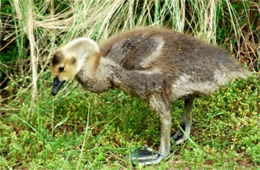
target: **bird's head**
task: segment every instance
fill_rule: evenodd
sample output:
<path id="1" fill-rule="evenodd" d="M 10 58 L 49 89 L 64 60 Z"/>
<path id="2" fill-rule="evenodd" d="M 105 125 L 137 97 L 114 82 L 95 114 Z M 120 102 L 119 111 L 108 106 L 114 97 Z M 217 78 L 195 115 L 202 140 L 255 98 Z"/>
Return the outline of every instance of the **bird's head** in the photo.
<path id="1" fill-rule="evenodd" d="M 88 62 L 100 52 L 99 48 L 97 44 L 92 40 L 88 38 L 78 38 L 58 48 L 54 54 L 51 60 L 51 69 L 52 75 L 54 78 L 52 93 L 52 95 L 56 95 L 58 91 L 64 83 L 66 81 L 71 79 L 75 77 L 76 75 L 82 68 L 85 63 Z"/>

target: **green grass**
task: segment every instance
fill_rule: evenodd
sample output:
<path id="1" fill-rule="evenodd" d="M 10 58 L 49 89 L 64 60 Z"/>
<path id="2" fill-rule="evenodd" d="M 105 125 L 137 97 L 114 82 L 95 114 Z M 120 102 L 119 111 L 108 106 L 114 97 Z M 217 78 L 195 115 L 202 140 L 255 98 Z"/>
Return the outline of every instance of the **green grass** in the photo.
<path id="1" fill-rule="evenodd" d="M 85 91 L 74 81 L 69 82 L 59 94 L 53 98 L 51 94 L 52 81 L 49 68 L 49 62 L 52 54 L 59 45 L 67 42 L 76 37 L 85 36 L 100 41 L 120 31 L 140 26 L 163 26 L 181 32 L 190 34 L 211 43 L 216 44 L 229 50 L 236 59 L 252 70 L 259 70 L 259 29 L 257 25 L 259 18 L 259 4 L 255 1 L 244 1 L 212 0 L 207 3 L 203 0 L 177 1 L 161 1 L 155 0 L 133 1 L 107 1 L 97 0 L 93 1 L 85 0 L 80 1 L 62 0 L 49 1 L 45 0 L 34 1 L 30 0 L 19 1 L 15 0 L 2 0 L 0 4 L 0 15 L 1 19 L 0 32 L 1 36 L 0 51 L 0 169 L 131 169 L 132 165 L 126 157 L 132 150 L 144 145 L 158 149 L 160 141 L 159 121 L 157 117 L 144 102 L 139 99 L 127 95 L 115 89 L 99 95 Z M 209 169 L 257 169 L 260 165 L 260 136 L 259 132 L 260 88 L 260 77 L 258 72 L 246 80 L 235 80 L 215 93 L 207 97 L 196 99 L 193 109 L 193 128 L 191 134 L 191 139 L 180 145 L 172 147 L 172 154 L 170 158 L 159 165 L 147 167 L 153 169 L 189 168 L 196 169 L 204 168 Z M 183 101 L 179 100 L 172 105 L 173 122 L 172 131 L 176 131 L 183 109 Z M 36 66 L 31 64 L 36 58 Z M 32 98 L 32 92 L 38 95 Z M 32 84 L 37 79 L 37 84 Z"/>
<path id="2" fill-rule="evenodd" d="M 159 124 L 158 118 L 145 103 L 136 98 L 127 95 L 115 89 L 99 95 L 87 92 L 75 83 L 69 83 L 57 97 L 53 98 L 50 93 L 51 80 L 42 83 L 38 100 L 33 115 L 28 116 L 28 105 L 24 104 L 30 102 L 30 91 L 26 92 L 10 103 L 10 107 L 20 110 L 3 112 L 0 118 L 0 167 L 25 168 L 37 169 L 42 168 L 53 169 L 80 169 L 119 168 L 132 167 L 126 156 L 134 149 L 144 145 L 152 146 L 158 149 L 160 137 Z M 194 168 L 209 167 L 233 169 L 244 167 L 255 167 L 260 164 L 259 125 L 259 113 L 257 103 L 259 103 L 260 79 L 259 75 L 255 75 L 246 80 L 240 80 L 234 81 L 209 97 L 196 99 L 193 112 L 194 123 L 191 135 L 191 140 L 177 146 L 173 146 L 172 156 L 159 166 L 165 168 L 180 168 L 189 167 Z M 183 107 L 183 101 L 179 100 L 172 105 L 174 122 L 171 130 L 176 132 Z"/>

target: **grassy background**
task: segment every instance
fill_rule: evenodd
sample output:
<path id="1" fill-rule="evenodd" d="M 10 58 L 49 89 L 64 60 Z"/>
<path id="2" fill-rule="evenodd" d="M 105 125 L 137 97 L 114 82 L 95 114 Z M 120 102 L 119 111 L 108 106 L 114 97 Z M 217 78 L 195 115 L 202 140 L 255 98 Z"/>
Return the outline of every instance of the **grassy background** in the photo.
<path id="1" fill-rule="evenodd" d="M 193 35 L 210 43 L 216 44 L 230 51 L 237 60 L 247 66 L 254 74 L 246 80 L 235 80 L 215 93 L 208 97 L 197 99 L 194 106 L 194 122 L 190 140 L 180 145 L 172 147 L 172 155 L 169 160 L 160 164 L 159 168 L 182 168 L 186 167 L 197 168 L 225 168 L 229 169 L 244 168 L 256 168 L 260 163 L 259 110 L 260 106 L 259 45 L 259 2 L 250 1 L 209 0 L 169 1 L 144 0 L 126 1 L 122 0 L 114 1 L 86 1 L 56 0 L 52 1 L 42 0 L 37 1 L 29 0 L 20 1 L 16 0 L 1 0 L 1 4 L 0 88 L 0 169 L 21 168 L 26 169 L 108 169 L 131 168 L 131 164 L 126 157 L 131 150 L 144 145 L 148 145 L 158 149 L 159 143 L 159 123 L 155 114 L 140 100 L 127 95 L 115 89 L 98 95 L 84 91 L 76 81 L 68 82 L 63 90 L 54 99 L 50 94 L 52 83 L 49 67 L 49 61 L 52 53 L 59 45 L 79 36 L 87 36 L 99 41 L 119 31 L 133 28 L 137 26 L 162 26 Z M 179 100 L 173 104 L 173 131 L 176 131 L 183 108 L 183 101 Z M 159 166 L 153 166 L 155 170 Z"/>

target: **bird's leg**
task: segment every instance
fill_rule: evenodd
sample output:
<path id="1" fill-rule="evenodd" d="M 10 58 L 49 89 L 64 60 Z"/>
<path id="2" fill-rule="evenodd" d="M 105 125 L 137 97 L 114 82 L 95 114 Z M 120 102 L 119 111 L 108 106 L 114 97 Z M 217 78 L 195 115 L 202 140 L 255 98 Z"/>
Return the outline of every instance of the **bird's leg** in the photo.
<path id="1" fill-rule="evenodd" d="M 170 141 L 171 125 L 172 121 L 171 112 L 169 108 L 168 104 L 166 104 L 161 100 L 157 98 L 152 98 L 150 101 L 150 105 L 156 110 L 160 117 L 161 131 L 161 139 L 160 148 L 159 152 L 149 148 L 139 149 L 138 150 L 133 152 L 132 155 L 132 160 L 134 164 L 143 165 L 157 164 L 157 163 L 161 162 L 161 160 L 168 157 L 170 153 Z"/>
<path id="2" fill-rule="evenodd" d="M 170 153 L 170 140 L 171 128 L 172 120 L 171 113 L 169 110 L 169 112 L 165 114 L 161 114 L 160 116 L 161 130 L 161 139 L 160 148 L 160 152 L 163 157 L 167 157 Z"/>
<path id="3" fill-rule="evenodd" d="M 190 97 L 192 98 L 185 99 L 184 103 L 184 112 L 182 117 L 181 126 L 182 130 L 179 129 L 173 136 L 173 138 L 175 141 L 175 145 L 179 144 L 186 140 L 188 137 L 190 133 L 192 120 L 192 106 L 194 99 L 194 97 Z"/>

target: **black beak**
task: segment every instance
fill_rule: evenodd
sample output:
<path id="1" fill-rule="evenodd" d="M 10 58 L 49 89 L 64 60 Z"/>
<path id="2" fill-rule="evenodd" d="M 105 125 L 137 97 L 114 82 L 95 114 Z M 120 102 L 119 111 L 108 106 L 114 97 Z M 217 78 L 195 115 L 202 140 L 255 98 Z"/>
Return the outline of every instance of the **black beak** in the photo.
<path id="1" fill-rule="evenodd" d="M 64 81 L 60 81 L 57 76 L 56 78 L 55 76 L 53 83 L 52 95 L 55 96 L 63 84 L 64 84 L 65 80 Z"/>

